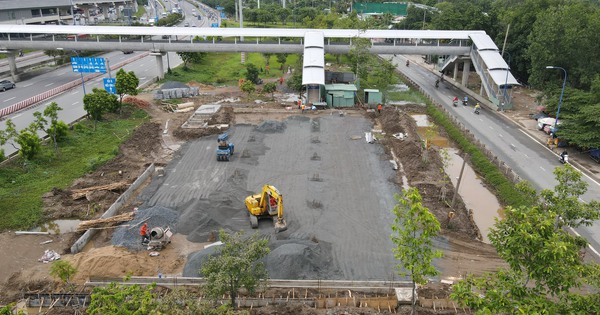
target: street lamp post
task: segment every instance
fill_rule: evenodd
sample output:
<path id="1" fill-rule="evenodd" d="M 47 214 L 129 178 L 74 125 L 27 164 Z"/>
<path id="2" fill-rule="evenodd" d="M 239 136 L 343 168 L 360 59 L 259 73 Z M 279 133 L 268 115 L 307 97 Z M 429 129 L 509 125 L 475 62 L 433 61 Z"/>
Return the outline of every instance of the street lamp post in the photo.
<path id="1" fill-rule="evenodd" d="M 510 68 L 511 57 L 510 53 L 506 52 L 508 55 L 508 61 L 507 65 L 508 65 L 506 72 L 506 75 L 504 89 L 504 105 L 509 104 L 508 99 L 507 88 L 507 84 L 508 76 Z M 504 106 L 501 106 L 501 110 L 504 110 Z"/>
<path id="2" fill-rule="evenodd" d="M 564 73 L 564 78 L 561 92 L 559 100 L 557 112 L 553 130 L 554 135 L 556 133 L 559 116 L 561 106 L 563 98 L 566 83 L 567 77 L 567 72 L 564 68 L 555 66 L 546 66 L 546 69 L 559 69 L 563 71 Z"/>

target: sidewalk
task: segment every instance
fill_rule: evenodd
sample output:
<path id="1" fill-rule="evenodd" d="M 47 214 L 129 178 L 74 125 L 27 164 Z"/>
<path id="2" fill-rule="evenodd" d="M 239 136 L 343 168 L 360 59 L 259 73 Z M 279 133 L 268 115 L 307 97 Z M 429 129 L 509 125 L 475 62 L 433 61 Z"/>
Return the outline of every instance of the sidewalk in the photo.
<path id="1" fill-rule="evenodd" d="M 542 131 L 538 130 L 536 121 L 529 116 L 537 111 L 535 109 L 536 106 L 534 97 L 529 95 L 537 92 L 521 87 L 517 87 L 513 89 L 513 109 L 500 112 L 488 108 L 485 112 L 496 114 L 512 122 L 517 125 L 533 139 L 538 142 L 541 150 L 551 150 L 547 145 L 547 140 L 549 136 Z M 579 169 L 596 182 L 600 183 L 600 163 L 595 162 L 586 152 L 580 152 L 574 148 L 567 147 L 565 148 L 554 148 L 552 151 L 556 154 L 557 164 L 560 152 L 566 149 L 569 153 L 569 163 Z M 412 64 L 416 64 L 432 72 L 439 74 L 433 69 L 433 65 L 425 63 L 421 55 L 404 56 L 409 59 Z M 478 99 L 483 99 L 480 95 L 469 89 L 469 96 Z M 471 73 L 469 86 L 474 78 L 480 83 L 478 74 Z M 450 82 L 454 85 L 459 86 L 458 82 L 454 82 L 451 76 L 445 76 L 446 81 Z M 463 78 L 459 72 L 458 78 Z M 486 102 L 481 102 L 484 108 Z"/>

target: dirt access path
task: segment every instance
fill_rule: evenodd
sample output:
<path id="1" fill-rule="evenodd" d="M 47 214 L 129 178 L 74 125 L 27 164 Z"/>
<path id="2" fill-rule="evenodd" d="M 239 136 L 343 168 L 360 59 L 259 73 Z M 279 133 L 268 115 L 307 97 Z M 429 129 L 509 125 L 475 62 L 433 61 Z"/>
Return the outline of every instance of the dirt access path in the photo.
<path id="1" fill-rule="evenodd" d="M 158 273 L 177 274 L 182 272 L 185 255 L 198 249 L 202 244 L 188 242 L 182 237 L 165 251 L 161 252 L 161 259 L 150 258 L 146 252 L 127 252 L 109 245 L 110 233 L 106 232 L 100 233 L 82 254 L 69 255 L 67 250 L 76 235 L 72 233 L 48 236 L 16 236 L 10 232 L 0 234 L 0 248 L 5 253 L 19 253 L 0 257 L 0 270 L 3 270 L 1 280 L 5 285 L 1 299 L 5 302 L 17 296 L 19 292 L 34 290 L 57 290 L 48 275 L 49 265 L 36 262 L 45 249 L 52 249 L 62 254 L 64 259 L 74 262 L 79 270 L 76 280 L 82 281 L 89 276 L 120 276 L 132 271 L 137 275 L 153 276 Z M 72 189 L 110 183 L 124 179 L 133 181 L 151 161 L 160 165 L 167 165 L 184 141 L 219 131 L 194 131 L 177 129 L 169 136 L 165 137 L 162 132 L 166 122 L 171 126 L 180 126 L 190 114 L 183 113 L 165 113 L 158 106 L 153 105 L 148 108 L 153 121 L 140 127 L 130 141 L 122 145 L 120 155 L 97 171 L 74 182 Z M 456 279 L 467 272 L 477 274 L 495 269 L 503 264 L 492 247 L 474 240 L 474 229 L 462 208 L 450 225 L 446 224 L 438 245 L 445 251 L 445 257 L 438 262 L 443 272 L 442 278 Z M 400 157 L 409 181 L 420 189 L 426 206 L 444 223 L 449 209 L 439 200 L 439 162 L 433 153 L 429 155 L 431 163 L 422 163 L 420 140 L 414 137 L 399 143 L 387 138 L 383 141 L 384 151 L 381 159 L 388 159 L 392 149 Z M 56 190 L 44 197 L 45 211 L 49 219 L 83 217 L 91 205 L 105 209 L 118 197 L 118 193 L 97 193 L 78 201 L 71 201 L 67 196 L 68 191 Z M 286 118 L 298 114 L 295 110 L 288 114 L 280 110 L 292 105 L 281 101 L 285 95 L 279 95 L 277 101 L 258 104 L 241 101 L 231 106 L 257 109 L 257 113 L 232 116 L 230 111 L 225 111 L 219 122 L 244 123 L 255 123 Z M 386 109 L 385 115 L 379 116 L 372 113 L 365 114 L 373 120 L 373 124 L 382 126 L 387 135 L 403 131 L 410 135 L 416 135 L 416 127 L 403 110 Z M 227 98 L 244 97 L 231 89 L 223 91 L 214 90 L 193 101 L 199 105 Z M 261 109 L 278 109 L 277 113 L 265 115 Z M 365 115 L 363 111 L 350 109 L 351 115 Z M 139 204 L 126 205 L 125 210 L 130 210 Z M 41 243 L 52 238 L 52 243 L 41 245 Z M 401 173 L 395 181 L 401 184 Z M 413 107 L 410 112 L 418 111 L 420 107 Z"/>

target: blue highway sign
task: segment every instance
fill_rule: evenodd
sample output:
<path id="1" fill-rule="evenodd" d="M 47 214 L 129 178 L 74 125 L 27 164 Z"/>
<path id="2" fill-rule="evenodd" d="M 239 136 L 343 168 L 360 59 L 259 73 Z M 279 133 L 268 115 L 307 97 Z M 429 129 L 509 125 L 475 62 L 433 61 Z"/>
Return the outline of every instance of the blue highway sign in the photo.
<path id="1" fill-rule="evenodd" d="M 116 85 L 115 87 L 116 82 L 116 78 L 104 78 L 104 86 L 105 90 L 109 92 L 111 94 L 116 94 Z"/>
<path id="2" fill-rule="evenodd" d="M 71 57 L 71 61 L 73 72 L 85 72 L 100 73 L 104 73 L 108 70 L 106 70 L 105 58 L 77 57 Z"/>

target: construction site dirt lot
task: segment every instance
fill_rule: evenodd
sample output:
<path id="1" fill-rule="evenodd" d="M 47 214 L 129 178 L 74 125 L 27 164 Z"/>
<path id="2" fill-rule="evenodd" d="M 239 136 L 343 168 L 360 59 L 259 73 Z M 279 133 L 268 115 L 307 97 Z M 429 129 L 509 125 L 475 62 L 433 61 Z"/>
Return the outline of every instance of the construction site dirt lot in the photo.
<path id="1" fill-rule="evenodd" d="M 136 210 L 136 218 L 117 230 L 107 229 L 98 234 L 81 253 L 71 255 L 69 249 L 79 233 L 16 236 L 13 232 L 0 233 L 0 248 L 5 255 L 0 256 L 0 281 L 4 283 L 0 303 L 8 302 L 29 291 L 55 292 L 61 288 L 48 273 L 49 265 L 38 262 L 45 249 L 55 250 L 78 269 L 74 281 L 82 285 L 89 277 L 152 276 L 197 276 L 200 259 L 206 255 L 203 246 L 214 240 L 217 230 L 257 232 L 270 241 L 271 253 L 265 260 L 271 279 L 286 279 L 406 280 L 397 275 L 390 238 L 393 219 L 394 195 L 401 192 L 404 177 L 421 192 L 424 204 L 441 221 L 443 232 L 435 240 L 435 246 L 444 252 L 444 257 L 434 261 L 441 274 L 434 282 L 444 279 L 455 280 L 467 274 L 479 274 L 505 266 L 492 247 L 477 240 L 477 227 L 473 226 L 461 201 L 452 210 L 440 196 L 442 184 L 442 163 L 436 148 L 425 151 L 410 114 L 425 113 L 421 104 L 384 108 L 381 114 L 363 109 L 329 110 L 302 113 L 283 100 L 287 95 L 276 94 L 276 100 L 257 104 L 247 100 L 230 89 L 210 91 L 192 101 L 198 106 L 233 97 L 242 97 L 240 101 L 223 104 L 220 112 L 211 120 L 211 124 L 229 124 L 230 141 L 235 144 L 235 153 L 229 162 L 218 162 L 215 157 L 216 137 L 221 131 L 215 128 L 193 129 L 179 128 L 191 113 L 166 113 L 147 95 L 139 96 L 153 102 L 147 110 L 153 119 L 137 129 L 130 140 L 124 143 L 117 158 L 73 183 L 71 190 L 123 181 L 133 182 L 151 162 L 161 170 L 137 193 L 135 200 L 123 207 L 120 213 Z M 251 230 L 244 203 L 244 197 L 259 192 L 264 183 L 274 185 L 283 194 L 288 231 L 276 234 L 270 221 L 261 221 L 258 229 Z M 44 196 L 45 213 L 48 220 L 63 218 L 82 218 L 92 206 L 106 210 L 118 197 L 120 192 L 97 191 L 79 200 L 70 199 L 70 190 L 56 190 Z M 147 220 L 151 226 L 170 226 L 176 233 L 172 242 L 156 257 L 150 257 L 139 242 L 138 224 Z M 285 308 L 265 308 L 263 314 L 319 314 L 316 310 L 291 307 Z M 422 294 L 445 298 L 449 290 L 434 284 Z M 365 131 L 382 130 L 374 144 L 365 141 Z M 395 156 L 402 167 L 395 171 L 390 161 Z M 446 199 L 452 199 L 452 186 L 446 186 Z M 404 141 L 390 136 L 399 132 L 406 134 Z M 354 311 L 348 314 L 369 314 L 367 310 Z M 450 210 L 457 215 L 448 221 Z"/>

